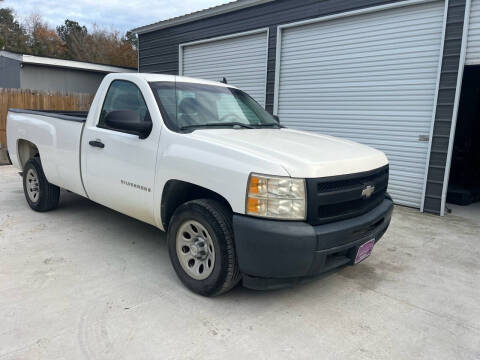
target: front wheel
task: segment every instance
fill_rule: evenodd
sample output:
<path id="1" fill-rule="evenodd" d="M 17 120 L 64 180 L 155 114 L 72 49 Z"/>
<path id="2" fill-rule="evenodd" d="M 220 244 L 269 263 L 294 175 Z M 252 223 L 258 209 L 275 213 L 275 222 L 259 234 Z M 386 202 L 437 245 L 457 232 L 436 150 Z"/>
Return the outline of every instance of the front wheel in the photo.
<path id="1" fill-rule="evenodd" d="M 226 292 L 233 288 L 240 280 L 240 274 L 235 253 L 231 213 L 225 206 L 216 201 L 208 199 L 201 199 L 188 202 L 180 206 L 175 212 L 170 222 L 168 233 L 168 245 L 171 262 L 179 278 L 189 289 L 203 296 L 215 296 Z"/>
<path id="2" fill-rule="evenodd" d="M 25 164 L 23 172 L 23 184 L 24 192 L 27 202 L 32 209 L 39 212 L 44 212 L 56 208 L 59 202 L 60 191 L 59 187 L 49 183 L 46 178 L 39 158 L 37 157 L 31 159 Z"/>

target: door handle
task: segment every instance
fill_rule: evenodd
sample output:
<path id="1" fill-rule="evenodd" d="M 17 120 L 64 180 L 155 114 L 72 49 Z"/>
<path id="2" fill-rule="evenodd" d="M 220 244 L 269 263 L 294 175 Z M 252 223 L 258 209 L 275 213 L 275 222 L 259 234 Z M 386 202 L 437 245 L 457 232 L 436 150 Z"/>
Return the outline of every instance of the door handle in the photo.
<path id="1" fill-rule="evenodd" d="M 89 145 L 90 145 L 94 147 L 103 148 L 105 147 L 104 143 L 100 142 L 102 141 L 97 140 L 93 141 L 94 140 L 90 141 L 89 140 Z"/>

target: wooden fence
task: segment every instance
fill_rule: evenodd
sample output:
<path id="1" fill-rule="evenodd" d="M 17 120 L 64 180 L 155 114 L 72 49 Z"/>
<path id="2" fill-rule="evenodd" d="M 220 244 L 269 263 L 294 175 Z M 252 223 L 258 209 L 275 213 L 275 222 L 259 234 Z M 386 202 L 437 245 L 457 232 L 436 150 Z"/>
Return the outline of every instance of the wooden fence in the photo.
<path id="1" fill-rule="evenodd" d="M 54 93 L 17 89 L 0 89 L 0 148 L 6 147 L 6 119 L 8 108 L 16 108 L 34 110 L 53 110 L 76 111 L 87 111 L 89 108 L 94 96 L 93 94 L 77 93 L 66 94 L 64 93 Z"/>

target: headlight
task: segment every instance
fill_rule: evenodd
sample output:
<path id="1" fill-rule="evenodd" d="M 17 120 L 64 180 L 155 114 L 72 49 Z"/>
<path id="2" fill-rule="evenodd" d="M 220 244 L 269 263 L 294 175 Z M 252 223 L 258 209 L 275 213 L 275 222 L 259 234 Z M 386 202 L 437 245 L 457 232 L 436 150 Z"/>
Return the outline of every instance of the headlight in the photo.
<path id="1" fill-rule="evenodd" d="M 306 216 L 305 183 L 305 179 L 298 179 L 287 177 L 268 176 L 251 174 L 248 183 L 246 205 L 246 214 L 255 216 L 279 219 L 292 220 L 305 220 Z"/>

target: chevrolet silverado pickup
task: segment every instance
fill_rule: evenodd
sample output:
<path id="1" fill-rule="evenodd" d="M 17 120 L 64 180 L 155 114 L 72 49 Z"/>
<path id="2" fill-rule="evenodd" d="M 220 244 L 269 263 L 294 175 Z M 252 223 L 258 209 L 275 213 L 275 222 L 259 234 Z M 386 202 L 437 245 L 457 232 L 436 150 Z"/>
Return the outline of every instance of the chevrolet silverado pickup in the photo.
<path id="1" fill-rule="evenodd" d="M 106 75 L 98 90 L 88 113 L 77 112 L 50 112 L 10 109 L 7 118 L 7 141 L 12 164 L 21 170 L 26 201 L 34 211 L 49 211 L 57 206 L 62 188 L 166 231 L 169 255 L 174 269 L 181 281 L 191 290 L 205 296 L 214 296 L 228 291 L 241 281 L 244 286 L 255 289 L 271 289 L 290 285 L 343 266 L 356 264 L 368 257 L 389 226 L 394 203 L 387 192 L 389 172 L 388 160 L 382 152 L 348 140 L 286 128 L 242 90 L 226 84 L 176 76 L 138 73 Z"/>

